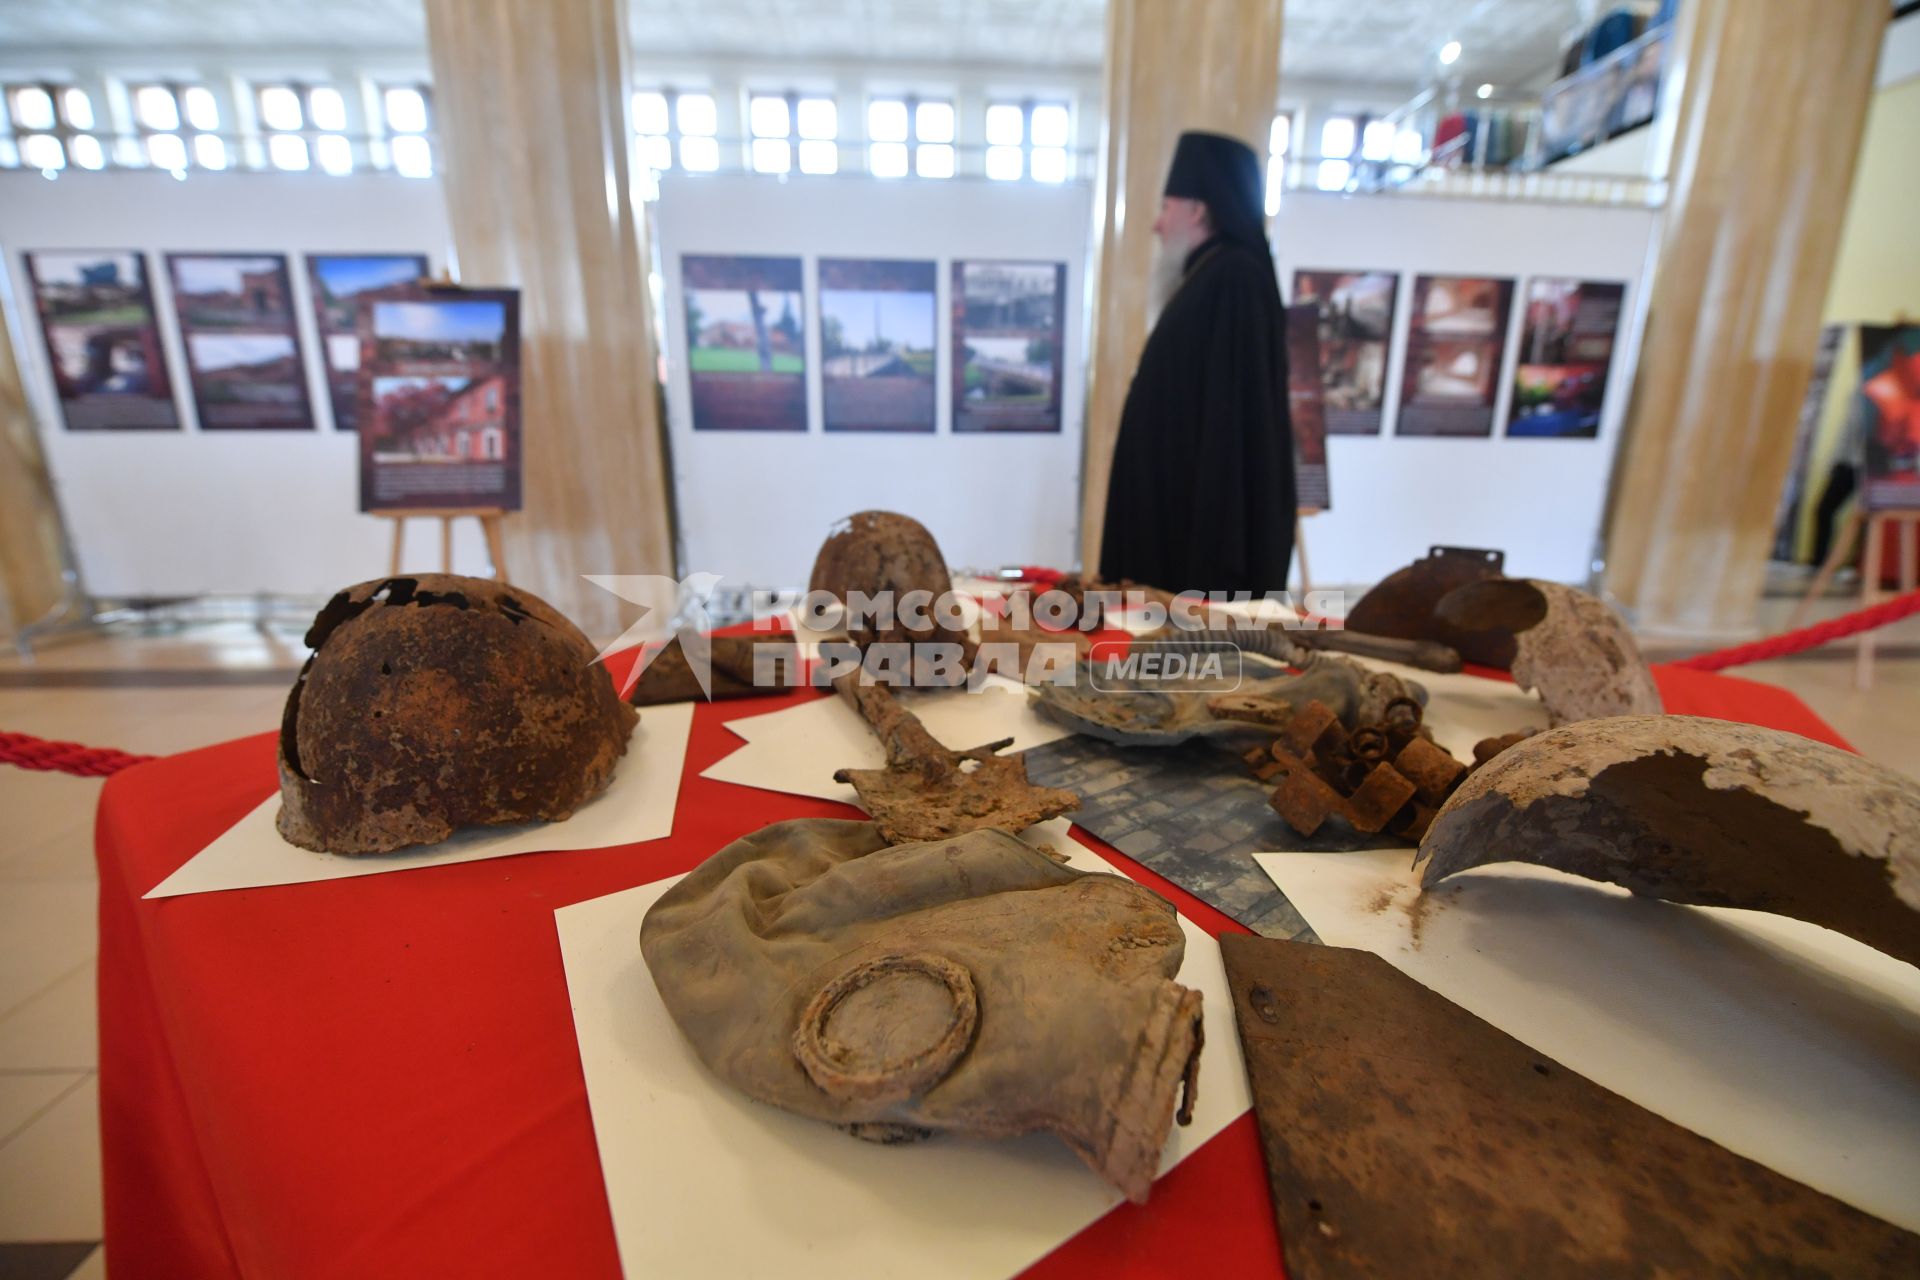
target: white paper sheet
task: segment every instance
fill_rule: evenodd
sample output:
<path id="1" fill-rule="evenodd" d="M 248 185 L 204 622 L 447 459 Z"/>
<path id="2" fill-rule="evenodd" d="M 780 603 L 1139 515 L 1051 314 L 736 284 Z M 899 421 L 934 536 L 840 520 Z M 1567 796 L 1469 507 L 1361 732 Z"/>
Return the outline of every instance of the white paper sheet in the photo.
<path id="1" fill-rule="evenodd" d="M 775 712 L 729 721 L 726 727 L 748 743 L 703 771 L 703 777 L 779 792 L 856 803 L 853 787 L 833 781 L 833 773 L 840 768 L 879 768 L 885 765 L 885 752 L 862 717 L 837 696 L 812 700 Z M 1032 708 L 1020 683 L 992 675 L 977 694 L 958 690 L 902 693 L 902 700 L 939 742 L 959 751 L 1008 737 L 1015 739 L 1008 751 L 1016 752 L 1067 736 L 1072 731 Z"/>
<path id="2" fill-rule="evenodd" d="M 702 1275 L 834 1280 L 1006 1276 L 1023 1269 L 1122 1201 L 1057 1139 L 1041 1135 L 1006 1141 L 946 1137 L 892 1147 L 863 1143 L 825 1124 L 749 1100 L 709 1074 L 699 1063 L 661 1004 L 637 944 L 644 912 L 678 877 L 557 910 L 556 917 L 593 1121 L 623 1269 L 631 1277 Z M 1183 919 L 1188 945 L 1178 981 L 1203 993 L 1205 1041 L 1193 1124 L 1175 1128 L 1161 1166 L 1163 1173 L 1251 1107 L 1218 943 Z M 1070 837 L 1063 819 L 1028 832 L 1087 871 L 1115 870 Z"/>
<path id="3" fill-rule="evenodd" d="M 660 839 L 671 833 L 694 707 L 690 702 L 641 708 L 641 719 L 606 789 L 564 822 L 465 830 L 438 844 L 381 855 L 347 857 L 311 851 L 287 843 L 277 832 L 278 793 L 263 802 L 144 896 L 151 898 L 347 878 L 555 850 L 583 850 Z"/>
<path id="4" fill-rule="evenodd" d="M 1326 943 L 1375 952 L 1418 981 L 1572 1070 L 1746 1157 L 1902 1227 L 1920 1231 L 1920 971 L 1832 932 L 1779 916 L 1676 906 L 1542 868 L 1508 863 L 1451 876 L 1417 907 L 1410 849 L 1386 852 L 1257 854 L 1258 861 Z"/>

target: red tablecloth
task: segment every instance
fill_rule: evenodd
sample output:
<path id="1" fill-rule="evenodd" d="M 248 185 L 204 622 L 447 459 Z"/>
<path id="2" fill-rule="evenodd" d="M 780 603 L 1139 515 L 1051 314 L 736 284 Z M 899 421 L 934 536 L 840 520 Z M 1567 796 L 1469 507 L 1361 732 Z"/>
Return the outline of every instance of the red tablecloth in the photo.
<path id="1" fill-rule="evenodd" d="M 507 858 L 362 878 L 146 901 L 140 897 L 275 789 L 270 733 L 144 764 L 113 777 L 100 800 L 96 836 L 100 881 L 100 1061 L 107 1253 L 117 1277 L 616 1276 L 618 1267 L 553 919 L 555 908 L 688 870 L 730 840 L 777 819 L 851 814 L 845 806 L 701 779 L 699 772 L 740 745 L 722 722 L 788 704 L 759 698 L 696 709 L 672 837 L 644 845 Z M 1177 1272 L 1279 1275 L 1279 1253 L 1252 1116 L 1239 1119 L 1156 1184 L 1149 1206 L 1122 1205 L 1037 1264 L 1031 1275 L 1169 1275 Z M 1753 721 L 1845 745 L 1790 693 L 1704 672 L 1656 669 L 1670 710 Z M 1240 927 L 1082 831 L 1077 835 L 1214 933 Z"/>

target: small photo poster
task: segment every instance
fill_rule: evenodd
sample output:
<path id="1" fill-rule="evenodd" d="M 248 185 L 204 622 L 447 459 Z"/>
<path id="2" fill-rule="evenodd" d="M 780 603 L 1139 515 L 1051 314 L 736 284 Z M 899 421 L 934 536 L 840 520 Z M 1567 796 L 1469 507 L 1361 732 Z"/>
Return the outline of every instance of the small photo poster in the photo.
<path id="1" fill-rule="evenodd" d="M 682 286 L 693 430 L 806 432 L 808 424 L 804 344 L 802 262 L 796 257 L 682 255 Z"/>
<path id="2" fill-rule="evenodd" d="M 167 255 L 174 297 L 200 429 L 205 430 L 311 430 L 315 428 L 296 323 L 286 254 L 173 253 Z"/>
<path id="3" fill-rule="evenodd" d="M 1334 435 L 1378 435 L 1382 428 L 1389 349 L 1400 277 L 1394 272 L 1370 271 L 1299 270 L 1294 274 L 1294 305 L 1311 305 L 1317 316 L 1318 365 L 1325 410 L 1326 433 Z"/>
<path id="4" fill-rule="evenodd" d="M 1488 437 L 1492 433 L 1500 374 L 1515 282 L 1510 278 L 1422 275 L 1415 278 L 1400 410 L 1395 433 L 1400 436 Z"/>
<path id="5" fill-rule="evenodd" d="M 71 431 L 112 430 L 178 430 L 180 425 L 158 329 L 143 254 L 123 251 L 41 251 L 25 253 L 23 260 L 39 317 L 65 427 Z"/>
<path id="6" fill-rule="evenodd" d="M 522 470 L 518 290 L 399 286 L 365 298 L 360 307 L 359 401 L 361 510 L 371 512 L 416 509 L 518 510 L 521 506 Z"/>
<path id="7" fill-rule="evenodd" d="M 1525 289 L 1522 336 L 1515 372 L 1511 416 L 1505 432 L 1510 437 L 1589 439 L 1597 437 L 1625 294 L 1625 284 L 1557 278 L 1531 278 Z"/>
<path id="8" fill-rule="evenodd" d="M 1326 439 L 1328 430 L 1324 405 L 1319 338 L 1322 317 L 1319 306 L 1304 302 L 1287 308 L 1287 329 L 1290 420 L 1294 443 L 1296 504 L 1303 511 L 1326 511 L 1330 509 L 1330 489 Z"/>
<path id="9" fill-rule="evenodd" d="M 357 370 L 361 343 L 355 302 L 367 292 L 425 280 L 429 273 L 429 258 L 423 254 L 311 254 L 306 257 L 310 289 L 326 369 L 329 403 L 336 431 L 356 430 Z"/>
<path id="10" fill-rule="evenodd" d="M 1065 263 L 957 261 L 952 264 L 952 429 L 956 432 L 1059 432 L 1062 428 L 1063 331 L 1067 269 Z"/>
<path id="11" fill-rule="evenodd" d="M 1920 510 L 1920 325 L 1885 326 L 1864 325 L 1859 328 L 1861 371 L 1856 414 L 1865 431 L 1864 505 L 1869 511 Z"/>
<path id="12" fill-rule="evenodd" d="M 936 374 L 937 264 L 931 261 L 822 259 L 819 263 L 819 298 L 824 430 L 934 433 L 936 426 Z"/>

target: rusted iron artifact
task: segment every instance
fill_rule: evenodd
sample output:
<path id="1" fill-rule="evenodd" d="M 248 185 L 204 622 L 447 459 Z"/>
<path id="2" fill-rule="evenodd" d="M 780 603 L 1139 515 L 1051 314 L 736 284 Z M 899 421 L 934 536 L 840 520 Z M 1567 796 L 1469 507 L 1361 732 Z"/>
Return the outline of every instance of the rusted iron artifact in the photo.
<path id="1" fill-rule="evenodd" d="M 1769 911 L 1828 927 L 1909 963 L 1920 964 L 1920 783 L 1846 752 L 1793 734 L 1712 719 L 1677 716 L 1636 716 L 1586 721 L 1540 733 L 1505 750 L 1463 784 L 1440 810 L 1421 846 L 1423 888 L 1468 868 L 1506 861 L 1530 863 L 1624 886 L 1635 893 L 1686 904 Z"/>
<path id="2" fill-rule="evenodd" d="M 834 680 L 839 694 L 862 715 L 886 749 L 887 765 L 880 769 L 840 769 L 834 780 L 851 784 L 889 843 L 940 839 L 985 827 L 1014 833 L 1078 807 L 1080 798 L 1071 792 L 1029 783 L 1023 758 L 996 754 L 1014 741 L 1009 738 L 956 753 L 938 742 L 885 684 L 864 683 L 857 669 Z"/>
<path id="3" fill-rule="evenodd" d="M 799 683 L 756 684 L 756 653 L 767 666 L 768 676 L 782 676 L 799 660 L 791 638 L 785 635 L 749 636 L 708 636 L 711 696 L 713 700 L 791 692 Z M 637 706 L 706 700 L 709 694 L 703 691 L 689 664 L 678 637 L 674 638 L 654 657 L 628 696 L 628 701 Z"/>
<path id="4" fill-rule="evenodd" d="M 1457 622 L 1435 615 L 1439 602 L 1454 589 L 1478 581 L 1502 578 L 1505 554 L 1496 550 L 1436 546 L 1424 557 L 1390 575 L 1365 594 L 1345 617 L 1347 630 L 1375 635 L 1436 642 L 1455 650 L 1465 661 L 1504 669 L 1510 665 L 1516 651 L 1511 634 L 1485 630 L 1471 618 Z"/>
<path id="5" fill-rule="evenodd" d="M 592 643 L 568 620 L 529 592 L 492 581 L 451 575 L 420 575 L 368 581 L 340 592 L 320 611 L 304 639 L 313 650 L 286 702 L 278 750 L 281 799 L 277 828 L 293 845 L 340 854 L 374 854 L 444 839 L 462 827 L 565 819 L 607 785 L 639 716 L 617 695 Z"/>
<path id="6" fill-rule="evenodd" d="M 874 823 L 812 819 L 770 825 L 720 850 L 658 900 L 641 924 L 640 949 L 668 1011 L 708 1070 L 752 1098 L 842 1127 L 854 1137 L 891 1144 L 948 1132 L 998 1138 L 1038 1132 L 1056 1134 L 1093 1170 L 1137 1203 L 1146 1200 L 1172 1121 L 1189 1122 L 1202 1043 L 1201 995 L 1175 983 L 1185 940 L 1171 904 L 1129 880 L 1069 869 L 1002 831 L 978 830 L 944 841 L 891 845 Z"/>
<path id="7" fill-rule="evenodd" d="M 871 600 L 891 596 L 890 617 L 847 619 L 848 638 L 862 650 L 875 643 L 959 643 L 969 665 L 975 649 L 964 627 L 955 627 L 951 616 L 943 622 L 933 604 L 953 592 L 949 570 L 935 540 L 925 527 L 907 516 L 885 511 L 864 511 L 835 526 L 818 552 L 809 583 L 812 591 L 829 593 L 844 606 L 856 592 Z M 909 595 L 923 594 L 918 606 L 926 611 L 923 625 L 906 616 Z"/>
<path id="8" fill-rule="evenodd" d="M 1579 1076 L 1441 997 L 1371 952 L 1224 934 L 1220 942 L 1250 1080 L 1287 1273 L 1296 1280 L 1417 1276 L 1443 1280 L 1494 1277 L 1910 1277 L 1920 1273 L 1920 1239 L 1713 1143 Z"/>
<path id="9" fill-rule="evenodd" d="M 1512 636 L 1516 647 L 1510 670 L 1520 687 L 1538 692 L 1553 726 L 1606 716 L 1659 713 L 1663 708 L 1658 688 L 1624 621 L 1606 603 L 1587 593 L 1560 584 L 1530 579 L 1499 579 L 1470 584 L 1448 594 L 1437 607 L 1438 616 L 1453 623 L 1483 625 Z"/>
<path id="10" fill-rule="evenodd" d="M 1084 734 L 1125 745 L 1170 745 L 1198 736 L 1229 736 L 1248 733 L 1248 725 L 1262 723 L 1256 717 L 1224 717 L 1211 702 L 1221 691 L 1221 681 L 1200 677 L 1147 678 L 1103 675 L 1093 665 L 1083 665 L 1071 684 L 1042 684 L 1029 689 L 1042 712 Z M 1268 704 L 1296 708 L 1318 700 L 1332 708 L 1343 722 L 1353 724 L 1378 719 L 1388 705 L 1403 698 L 1423 703 L 1427 695 L 1422 687 L 1335 655 L 1309 652 L 1299 655 L 1300 675 L 1283 675 L 1272 664 L 1247 662 L 1233 693 Z"/>
<path id="11" fill-rule="evenodd" d="M 1368 834 L 1384 831 L 1417 842 L 1450 792 L 1468 769 L 1423 734 L 1421 705 L 1410 698 L 1394 702 L 1376 721 L 1348 729 L 1330 707 L 1315 701 L 1297 709 L 1272 708 L 1231 696 L 1213 700 L 1215 713 L 1277 726 L 1280 734 L 1269 747 L 1251 749 L 1244 758 L 1261 782 L 1278 780 L 1270 804 L 1300 836 L 1313 836 L 1329 817 L 1338 816 L 1356 831 Z"/>

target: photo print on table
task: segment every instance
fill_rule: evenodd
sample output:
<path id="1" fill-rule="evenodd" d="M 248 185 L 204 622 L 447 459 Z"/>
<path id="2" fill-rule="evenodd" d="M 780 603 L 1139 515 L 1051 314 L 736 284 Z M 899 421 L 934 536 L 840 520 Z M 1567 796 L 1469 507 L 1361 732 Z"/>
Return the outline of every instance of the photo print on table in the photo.
<path id="1" fill-rule="evenodd" d="M 936 353 L 937 265 L 932 261 L 822 259 L 818 265 L 824 430 L 932 433 L 936 428 Z"/>
<path id="2" fill-rule="evenodd" d="M 65 427 L 69 430 L 179 430 L 180 424 L 154 311 L 144 255 L 136 251 L 59 251 L 25 252 L 23 259 L 39 317 Z"/>
<path id="3" fill-rule="evenodd" d="M 1061 408 L 1066 279 L 1065 263 L 982 261 L 955 261 L 951 268 L 953 430 L 957 432 L 1058 432 L 1063 428 Z"/>
<path id="4" fill-rule="evenodd" d="M 426 254 L 307 254 L 306 259 L 312 300 L 325 364 L 329 402 L 335 430 L 356 431 L 357 372 L 360 342 L 356 303 L 365 292 L 424 280 L 429 274 L 429 260 Z"/>
<path id="5" fill-rule="evenodd" d="M 693 430 L 804 431 L 808 429 L 803 320 L 803 267 L 799 257 L 713 256 L 682 255 L 682 289 Z"/>
<path id="6" fill-rule="evenodd" d="M 167 258 L 198 420 L 201 430 L 313 430 L 315 426 L 297 330 L 286 254 L 168 253 Z"/>

